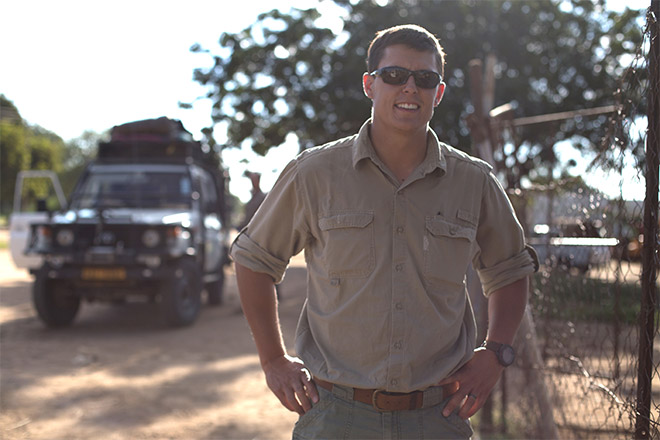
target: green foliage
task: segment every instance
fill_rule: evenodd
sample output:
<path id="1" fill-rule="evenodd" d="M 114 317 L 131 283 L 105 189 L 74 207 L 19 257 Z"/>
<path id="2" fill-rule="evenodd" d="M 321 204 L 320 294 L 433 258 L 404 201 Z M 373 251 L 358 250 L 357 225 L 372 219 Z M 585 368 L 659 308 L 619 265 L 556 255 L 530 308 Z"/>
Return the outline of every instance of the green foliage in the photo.
<path id="1" fill-rule="evenodd" d="M 572 321 L 612 322 L 617 321 L 628 324 L 633 324 L 637 322 L 639 316 L 641 300 L 641 287 L 635 283 L 615 283 L 587 277 L 574 275 L 557 267 L 553 272 L 540 272 L 534 275 L 534 294 L 531 300 L 534 308 L 541 317 Z"/>
<path id="2" fill-rule="evenodd" d="M 85 131 L 82 135 L 66 143 L 63 153 L 63 168 L 58 174 L 59 179 L 64 193 L 70 195 L 86 165 L 96 156 L 97 152 L 98 143 L 102 141 L 107 141 L 109 137 L 108 133 L 101 134 L 91 131 Z"/>
<path id="3" fill-rule="evenodd" d="M 316 9 L 298 10 L 285 14 L 275 10 L 263 15 L 250 27 L 236 34 L 222 33 L 219 50 L 214 54 L 196 44 L 190 49 L 195 52 L 208 52 L 214 59 L 214 66 L 208 69 L 197 69 L 193 77 L 209 91 L 206 97 L 213 101 L 212 117 L 215 123 L 227 124 L 229 147 L 247 143 L 260 154 L 281 144 L 289 133 L 296 134 L 302 149 L 354 133 L 369 115 L 371 102 L 362 93 L 361 76 L 366 69 L 366 49 L 375 32 L 392 25 L 414 23 L 424 26 L 439 37 L 447 53 L 447 92 L 431 123 L 442 139 L 468 152 L 471 144 L 465 116 L 472 111 L 467 70 L 469 60 L 493 54 L 497 57 L 495 107 L 511 101 L 516 109 L 516 117 L 530 116 L 613 104 L 618 78 L 623 72 L 622 56 L 633 51 L 641 43 L 640 13 L 631 11 L 618 15 L 605 11 L 600 2 L 560 1 L 437 1 L 417 0 L 395 1 L 369 1 L 333 0 L 347 12 L 342 32 L 337 35 L 318 25 L 320 16 Z M 603 116 L 526 127 L 519 132 L 521 148 L 504 154 L 502 162 L 515 178 L 511 186 L 517 186 L 523 176 L 557 162 L 553 147 L 559 140 L 574 139 L 577 149 L 596 148 L 605 133 L 607 117 Z"/>
<path id="4" fill-rule="evenodd" d="M 55 134 L 38 126 L 27 125 L 22 119 L 15 106 L 4 95 L 0 95 L 0 212 L 7 213 L 11 211 L 13 202 L 16 177 L 19 171 L 26 170 L 52 170 L 56 172 L 60 171 L 62 167 L 65 145 L 62 139 Z M 25 184 L 23 196 L 30 200 L 43 199 L 49 199 L 52 195 L 52 187 L 43 179 L 32 179 Z M 49 202 L 50 206 L 55 204 Z"/>
<path id="5" fill-rule="evenodd" d="M 70 193 L 88 161 L 95 157 L 98 141 L 107 139 L 108 133 L 100 134 L 89 131 L 84 132 L 80 137 L 66 143 L 57 135 L 38 126 L 27 125 L 22 119 L 14 104 L 3 95 L 0 95 L 0 213 L 9 213 L 13 206 L 15 182 L 19 171 L 28 170 L 51 170 L 57 173 L 65 195 Z M 24 185 L 22 197 L 32 210 L 38 199 L 45 199 L 49 209 L 58 209 L 59 205 L 49 180 L 45 179 L 29 179 Z"/>
<path id="6" fill-rule="evenodd" d="M 13 124 L 7 121 L 0 121 L 0 211 L 5 213 L 9 211 L 13 199 L 14 185 L 18 171 L 29 168 L 30 160 L 29 150 L 23 147 L 26 143 L 26 132 L 23 126 Z"/>

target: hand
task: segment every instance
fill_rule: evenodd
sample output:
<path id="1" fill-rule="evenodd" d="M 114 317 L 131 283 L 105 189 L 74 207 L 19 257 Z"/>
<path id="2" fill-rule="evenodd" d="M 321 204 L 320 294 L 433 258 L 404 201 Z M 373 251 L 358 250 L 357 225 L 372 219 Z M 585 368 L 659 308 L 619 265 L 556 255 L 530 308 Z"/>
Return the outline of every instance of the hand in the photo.
<path id="1" fill-rule="evenodd" d="M 265 364 L 263 368 L 266 378 L 267 385 L 278 398 L 284 407 L 301 415 L 308 411 L 312 407 L 312 403 L 317 403 L 319 399 L 318 392 L 309 372 L 300 359 L 286 355 L 274 359 Z"/>
<path id="2" fill-rule="evenodd" d="M 458 408 L 458 416 L 464 419 L 468 419 L 480 409 L 496 384 L 504 369 L 498 361 L 495 353 L 484 348 L 478 348 L 471 359 L 456 372 L 439 383 L 439 385 L 455 384 L 456 391 L 443 410 L 443 415 L 447 417 Z"/>

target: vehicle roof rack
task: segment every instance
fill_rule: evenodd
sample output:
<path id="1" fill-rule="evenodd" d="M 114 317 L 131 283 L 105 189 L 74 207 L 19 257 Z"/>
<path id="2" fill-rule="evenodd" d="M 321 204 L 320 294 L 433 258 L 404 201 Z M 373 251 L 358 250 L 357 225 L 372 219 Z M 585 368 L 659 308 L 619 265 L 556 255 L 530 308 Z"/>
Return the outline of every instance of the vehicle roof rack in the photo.
<path id="1" fill-rule="evenodd" d="M 111 138 L 109 142 L 100 142 L 98 148 L 98 160 L 104 162 L 124 161 L 129 160 L 133 162 L 180 162 L 189 163 L 195 161 L 207 161 L 209 151 L 198 141 L 194 140 L 191 133 L 186 130 L 180 120 L 172 119 L 165 117 L 155 119 L 149 119 L 131 122 L 115 126 L 111 130 Z"/>

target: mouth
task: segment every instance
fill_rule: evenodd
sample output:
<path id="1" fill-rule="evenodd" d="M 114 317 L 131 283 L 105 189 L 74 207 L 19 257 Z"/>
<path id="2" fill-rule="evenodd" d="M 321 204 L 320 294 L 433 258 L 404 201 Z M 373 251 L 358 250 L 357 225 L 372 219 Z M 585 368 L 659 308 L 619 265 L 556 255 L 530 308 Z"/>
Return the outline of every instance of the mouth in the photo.
<path id="1" fill-rule="evenodd" d="M 397 103 L 399 104 L 395 104 L 395 107 L 399 109 L 406 110 L 416 110 L 420 108 L 421 107 L 417 104 L 413 103 Z"/>

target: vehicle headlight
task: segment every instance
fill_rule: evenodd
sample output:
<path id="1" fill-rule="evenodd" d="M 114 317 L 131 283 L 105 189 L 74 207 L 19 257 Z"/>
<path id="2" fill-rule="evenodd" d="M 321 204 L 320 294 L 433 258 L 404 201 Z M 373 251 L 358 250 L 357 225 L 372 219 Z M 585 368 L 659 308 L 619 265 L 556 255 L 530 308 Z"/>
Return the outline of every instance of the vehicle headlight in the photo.
<path id="1" fill-rule="evenodd" d="M 38 247 L 42 248 L 49 247 L 52 242 L 52 231 L 50 227 L 41 225 L 36 228 L 36 243 Z"/>
<path id="2" fill-rule="evenodd" d="M 146 247 L 151 248 L 155 247 L 159 245 L 161 240 L 160 234 L 154 229 L 147 229 L 142 235 L 142 242 Z"/>
<path id="3" fill-rule="evenodd" d="M 63 247 L 67 247 L 72 245 L 74 240 L 74 232 L 70 229 L 62 229 L 57 232 L 56 237 L 56 241 L 58 245 Z"/>

